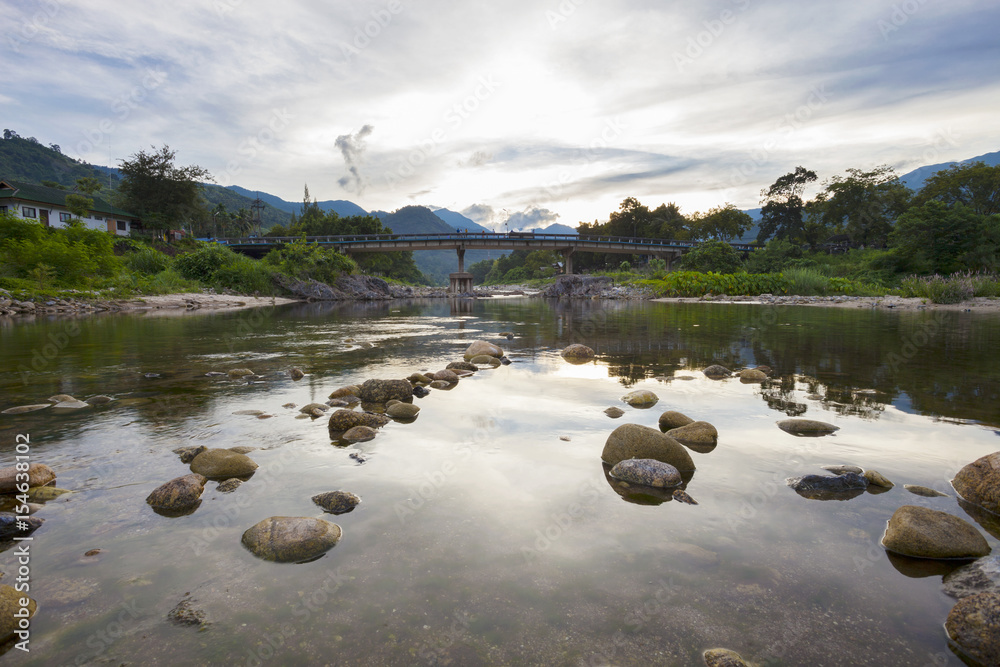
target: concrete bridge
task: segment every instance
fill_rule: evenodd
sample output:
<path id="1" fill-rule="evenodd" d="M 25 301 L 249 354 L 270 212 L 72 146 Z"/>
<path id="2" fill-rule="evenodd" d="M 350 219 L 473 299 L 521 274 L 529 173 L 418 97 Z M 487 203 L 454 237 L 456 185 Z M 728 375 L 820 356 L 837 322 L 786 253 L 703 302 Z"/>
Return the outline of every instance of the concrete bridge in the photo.
<path id="1" fill-rule="evenodd" d="M 464 256 L 466 250 L 551 250 L 563 254 L 565 274 L 572 274 L 572 256 L 575 251 L 643 255 L 663 258 L 669 267 L 687 250 L 697 246 L 698 242 L 629 237 L 587 236 L 525 232 L 493 233 L 455 232 L 443 234 L 390 234 L 305 237 L 306 242 L 332 247 L 347 254 L 370 252 L 415 251 L 450 249 L 457 251 L 459 272 L 451 274 L 450 291 L 465 292 L 472 290 L 472 275 L 465 271 Z M 229 246 L 235 251 L 260 258 L 273 249 L 300 239 L 303 237 L 251 237 L 206 239 Z M 744 244 L 730 244 L 738 250 L 749 251 L 755 247 Z"/>

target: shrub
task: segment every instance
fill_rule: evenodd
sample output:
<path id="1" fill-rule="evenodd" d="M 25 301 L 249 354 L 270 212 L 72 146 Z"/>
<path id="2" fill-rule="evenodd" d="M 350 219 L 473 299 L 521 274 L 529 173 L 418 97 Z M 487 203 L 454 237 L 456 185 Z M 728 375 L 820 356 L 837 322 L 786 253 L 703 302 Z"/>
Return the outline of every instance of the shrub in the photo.
<path id="1" fill-rule="evenodd" d="M 681 267 L 689 271 L 716 272 L 726 274 L 731 274 L 741 270 L 743 263 L 739 254 L 730 244 L 719 241 L 708 241 L 700 244 L 692 250 L 684 254 L 681 259 Z"/>
<path id="2" fill-rule="evenodd" d="M 155 275 L 167 269 L 170 265 L 170 258 L 166 255 L 150 247 L 146 246 L 128 254 L 124 258 L 124 263 L 127 268 L 132 271 L 149 275 Z"/>
<path id="3" fill-rule="evenodd" d="M 174 266 L 182 277 L 191 280 L 197 280 L 205 282 L 210 282 L 218 270 L 237 261 L 237 254 L 225 246 L 213 243 L 209 243 L 193 252 L 177 256 L 174 261 Z"/>
<path id="4" fill-rule="evenodd" d="M 663 296 L 696 297 L 708 294 L 725 294 L 733 296 L 788 293 L 789 281 L 781 274 L 750 274 L 746 273 L 722 274 L 712 272 L 704 273 L 688 271 L 680 271 L 667 274 L 663 280 L 641 280 L 636 283 L 650 287 Z"/>
<path id="5" fill-rule="evenodd" d="M 341 274 L 357 272 L 358 267 L 354 260 L 332 248 L 320 246 L 316 243 L 308 243 L 303 240 L 299 240 L 271 251 L 263 258 L 264 263 L 278 271 L 301 280 L 311 279 L 326 283 L 334 283 Z"/>
<path id="6" fill-rule="evenodd" d="M 993 297 L 1000 296 L 1000 281 L 996 275 L 985 273 L 957 272 L 948 276 L 935 275 L 922 277 L 910 276 L 904 279 L 901 284 L 901 290 L 904 296 L 926 298 L 937 304 L 955 304 L 977 296 Z"/>

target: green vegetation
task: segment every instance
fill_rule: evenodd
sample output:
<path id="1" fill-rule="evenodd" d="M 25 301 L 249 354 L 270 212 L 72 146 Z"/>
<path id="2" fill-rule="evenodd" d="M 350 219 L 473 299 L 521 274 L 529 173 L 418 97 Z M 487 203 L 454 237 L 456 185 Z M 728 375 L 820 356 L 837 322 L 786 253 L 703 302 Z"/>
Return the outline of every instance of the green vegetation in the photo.
<path id="1" fill-rule="evenodd" d="M 189 228 L 196 221 L 204 224 L 209 215 L 201 197 L 201 181 L 212 178 L 207 170 L 195 165 L 180 167 L 174 165 L 175 152 L 165 145 L 157 151 L 148 153 L 141 150 L 121 162 L 119 169 L 122 179 L 118 189 L 117 206 L 139 216 L 145 229 L 162 230 Z"/>

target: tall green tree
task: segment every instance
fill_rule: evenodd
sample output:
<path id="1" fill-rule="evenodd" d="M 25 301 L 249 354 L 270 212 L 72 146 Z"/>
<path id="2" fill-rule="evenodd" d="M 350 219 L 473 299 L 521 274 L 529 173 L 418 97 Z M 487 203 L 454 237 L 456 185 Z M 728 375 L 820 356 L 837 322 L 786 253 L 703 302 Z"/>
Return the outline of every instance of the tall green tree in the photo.
<path id="1" fill-rule="evenodd" d="M 986 216 L 977 214 L 962 202 L 950 207 L 940 200 L 930 200 L 919 206 L 912 207 L 900 217 L 891 236 L 891 242 L 895 251 L 907 261 L 910 269 L 922 273 L 948 274 L 962 270 L 995 270 L 1000 267 L 1000 215 Z"/>
<path id="2" fill-rule="evenodd" d="M 948 169 L 940 171 L 929 178 L 917 196 L 917 203 L 922 204 L 931 200 L 937 200 L 949 205 L 962 203 L 978 215 L 991 215 L 1000 213 L 1000 166 L 989 166 L 981 161 L 962 165 L 954 165 Z"/>
<path id="3" fill-rule="evenodd" d="M 799 165 L 795 170 L 778 178 L 768 189 L 762 190 L 762 201 L 761 219 L 757 240 L 762 243 L 773 237 L 802 242 L 805 238 L 805 229 L 803 213 L 805 206 L 802 196 L 807 185 L 817 180 L 816 173 Z"/>
<path id="4" fill-rule="evenodd" d="M 726 241 L 740 237 L 752 227 L 753 221 L 750 215 L 738 209 L 732 203 L 727 203 L 723 206 L 712 208 L 705 214 L 695 214 L 690 221 L 691 234 L 696 238 Z"/>
<path id="5" fill-rule="evenodd" d="M 884 247 L 897 217 L 909 207 L 911 202 L 911 192 L 900 181 L 894 170 L 889 165 L 881 165 L 868 172 L 855 168 L 847 169 L 847 177 L 836 176 L 825 182 L 824 196 L 818 199 L 812 211 L 825 227 L 848 235 L 852 243 L 869 247 Z"/>
<path id="6" fill-rule="evenodd" d="M 77 190 L 86 194 L 87 195 L 91 195 L 95 194 L 101 190 L 103 186 L 100 180 L 94 177 L 82 177 L 75 180 L 76 188 Z"/>
<path id="7" fill-rule="evenodd" d="M 141 150 L 122 162 L 119 169 L 122 175 L 117 203 L 122 208 L 139 216 L 144 226 L 159 230 L 178 228 L 195 221 L 203 221 L 209 216 L 201 195 L 201 181 L 213 180 L 208 171 L 196 165 L 180 167 L 174 165 L 176 152 L 165 145 L 158 150 L 154 149 L 150 152 Z"/>

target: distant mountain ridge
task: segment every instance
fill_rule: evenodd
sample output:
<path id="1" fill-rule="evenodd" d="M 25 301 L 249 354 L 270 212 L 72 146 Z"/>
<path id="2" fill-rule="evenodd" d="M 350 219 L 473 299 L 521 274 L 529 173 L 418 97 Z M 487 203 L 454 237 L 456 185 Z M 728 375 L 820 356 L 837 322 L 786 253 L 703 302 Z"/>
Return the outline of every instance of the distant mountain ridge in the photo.
<path id="1" fill-rule="evenodd" d="M 236 185 L 229 185 L 228 189 L 252 200 L 258 197 L 264 202 L 290 214 L 300 214 L 302 210 L 302 202 L 289 202 L 277 196 L 268 193 L 250 190 Z M 363 208 L 347 200 L 327 200 L 316 202 L 321 211 L 335 211 L 339 216 L 346 217 L 359 215 L 363 216 L 369 214 Z"/>
<path id="2" fill-rule="evenodd" d="M 996 166 L 1000 165 L 1000 151 L 984 154 L 980 156 L 956 162 L 950 162 L 924 166 L 916 169 L 901 176 L 900 179 L 904 184 L 912 190 L 917 191 L 921 189 L 929 178 L 938 172 L 947 169 L 956 164 L 963 165 L 978 162 L 983 162 L 989 166 Z"/>

